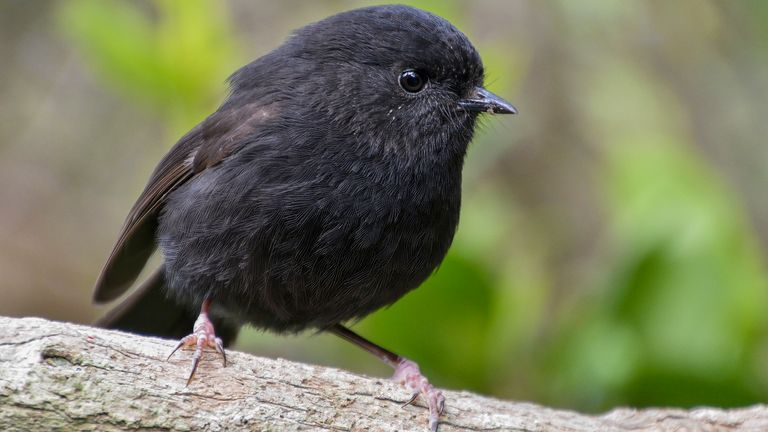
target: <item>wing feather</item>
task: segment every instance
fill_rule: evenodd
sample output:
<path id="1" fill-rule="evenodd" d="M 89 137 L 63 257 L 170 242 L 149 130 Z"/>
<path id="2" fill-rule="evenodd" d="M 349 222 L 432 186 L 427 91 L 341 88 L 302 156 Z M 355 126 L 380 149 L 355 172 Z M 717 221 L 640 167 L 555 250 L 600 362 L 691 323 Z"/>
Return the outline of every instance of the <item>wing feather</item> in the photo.
<path id="1" fill-rule="evenodd" d="M 94 292 L 94 302 L 107 302 L 118 297 L 132 285 L 155 249 L 155 234 L 159 211 L 167 195 L 193 176 L 192 166 L 188 156 L 184 157 L 182 152 L 172 150 L 156 171 L 128 215 L 113 249 L 97 280 Z"/>
<path id="2" fill-rule="evenodd" d="M 147 185 L 128 215 L 115 245 L 96 283 L 93 297 L 95 302 L 106 302 L 117 298 L 131 287 L 156 247 L 155 233 L 157 228 L 159 214 L 169 194 L 201 172 L 220 163 L 247 143 L 248 137 L 256 132 L 261 124 L 274 117 L 274 105 L 251 102 L 242 104 L 226 104 L 179 140 L 159 164 Z"/>

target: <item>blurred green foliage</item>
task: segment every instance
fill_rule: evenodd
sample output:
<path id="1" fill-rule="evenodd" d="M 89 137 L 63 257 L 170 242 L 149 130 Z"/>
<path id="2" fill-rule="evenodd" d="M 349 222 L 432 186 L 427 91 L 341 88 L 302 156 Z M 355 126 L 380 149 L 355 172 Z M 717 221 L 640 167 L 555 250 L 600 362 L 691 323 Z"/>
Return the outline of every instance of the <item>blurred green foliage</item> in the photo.
<path id="1" fill-rule="evenodd" d="M 225 9 L 215 0 L 156 0 L 146 5 L 137 2 L 76 0 L 62 3 L 59 15 L 63 30 L 93 68 L 107 83 L 138 104 L 154 109 L 166 118 L 171 132 L 177 134 L 183 133 L 216 105 L 224 93 L 223 80 L 237 67 L 240 58 Z"/>
<path id="2" fill-rule="evenodd" d="M 764 258 L 735 195 L 709 166 L 686 146 L 685 113 L 655 83 L 625 63 L 614 68 L 594 85 L 588 109 L 598 120 L 592 126 L 605 155 L 603 181 L 612 237 L 609 250 L 617 252 L 607 259 L 602 289 L 584 307 L 573 312 L 553 348 L 549 364 L 557 378 L 550 383 L 560 402 L 601 409 L 618 403 L 637 405 L 741 405 L 763 399 L 767 391 L 763 364 L 768 286 Z M 615 109 L 614 95 L 622 93 L 621 109 Z"/>
<path id="3" fill-rule="evenodd" d="M 391 307 L 366 318 L 356 328 L 367 337 L 416 360 L 439 385 L 594 410 L 619 405 L 739 405 L 765 400 L 768 395 L 765 340 L 768 285 L 764 255 L 738 194 L 696 148 L 693 121 L 681 98 L 634 56 L 623 51 L 591 52 L 584 38 L 608 21 L 619 29 L 642 9 L 639 2 L 563 2 L 540 7 L 557 17 L 553 21 L 576 32 L 558 50 L 581 49 L 580 81 L 560 80 L 577 89 L 580 134 L 596 157 L 594 176 L 603 229 L 594 242 L 598 255 L 579 277 L 556 278 L 550 271 L 559 244 L 550 230 L 560 223 L 542 220 L 499 180 L 487 181 L 488 172 L 514 148 L 516 130 L 541 121 L 520 105 L 522 114 L 501 133 L 492 125 L 480 133 L 470 155 L 462 223 L 455 244 L 441 268 L 426 284 Z M 170 138 L 184 132 L 210 112 L 224 93 L 223 79 L 246 59 L 238 48 L 246 42 L 234 38 L 227 10 L 221 2 L 156 0 L 145 3 L 116 1 L 71 1 L 60 4 L 59 19 L 63 32 L 105 84 L 142 109 L 151 108 L 163 116 Z M 557 60 L 544 73 L 527 46 L 507 40 L 482 39 L 478 45 L 497 93 L 521 92 L 521 80 L 556 79 Z M 333 338 L 298 340 L 248 332 L 238 344 L 247 350 L 314 359 L 369 371 L 355 362 L 376 362 Z M 410 2 L 446 17 L 468 33 L 481 32 L 483 24 L 466 19 L 467 3 L 443 2 Z M 708 21 L 716 28 L 721 12 L 710 7 Z M 556 119 L 562 125 L 575 121 L 566 112 Z M 550 105 L 569 103 L 563 99 L 546 99 Z M 557 39 L 557 28 L 544 38 Z"/>

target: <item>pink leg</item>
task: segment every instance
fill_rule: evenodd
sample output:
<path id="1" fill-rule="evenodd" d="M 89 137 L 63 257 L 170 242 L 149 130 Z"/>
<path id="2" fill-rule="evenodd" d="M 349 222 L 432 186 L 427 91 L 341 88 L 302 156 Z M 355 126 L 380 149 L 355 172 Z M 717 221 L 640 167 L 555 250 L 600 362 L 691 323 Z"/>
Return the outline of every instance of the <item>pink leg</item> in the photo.
<path id="1" fill-rule="evenodd" d="M 420 372 L 419 366 L 414 362 L 405 358 L 401 358 L 400 362 L 396 368 L 392 379 L 404 386 L 412 392 L 412 397 L 404 406 L 409 405 L 420 396 L 425 399 L 430 411 L 429 418 L 429 427 L 431 431 L 436 431 L 439 420 L 439 416 L 443 413 L 445 404 L 445 399 L 441 391 L 436 389 L 429 382 Z"/>
<path id="2" fill-rule="evenodd" d="M 194 324 L 192 333 L 182 338 L 169 355 L 168 360 L 180 348 L 190 346 L 195 346 L 195 350 L 193 356 L 193 363 L 186 385 L 190 383 L 198 366 L 204 348 L 207 346 L 214 349 L 222 355 L 224 367 L 226 367 L 226 355 L 222 340 L 216 336 L 213 325 L 208 316 L 208 312 L 210 305 L 210 299 L 205 299 L 202 305 L 200 314 Z"/>
<path id="3" fill-rule="evenodd" d="M 444 413 L 445 399 L 442 393 L 429 383 L 428 379 L 421 374 L 418 365 L 414 362 L 385 349 L 367 340 L 342 325 L 338 324 L 328 330 L 335 334 L 357 345 L 376 356 L 386 363 L 396 369 L 392 379 L 406 387 L 412 394 L 411 399 L 402 406 L 407 406 L 416 400 L 419 396 L 423 398 L 429 410 L 428 422 L 430 431 L 437 432 L 440 414 Z"/>

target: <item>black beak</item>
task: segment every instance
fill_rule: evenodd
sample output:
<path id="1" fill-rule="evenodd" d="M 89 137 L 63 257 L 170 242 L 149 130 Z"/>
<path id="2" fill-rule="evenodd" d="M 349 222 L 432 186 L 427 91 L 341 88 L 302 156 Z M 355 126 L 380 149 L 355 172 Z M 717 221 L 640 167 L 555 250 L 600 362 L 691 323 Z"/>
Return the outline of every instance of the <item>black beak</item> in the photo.
<path id="1" fill-rule="evenodd" d="M 492 114 L 517 114 L 517 110 L 515 107 L 498 96 L 481 87 L 476 87 L 469 98 L 458 101 L 458 106 L 467 111 L 474 112 L 486 112 Z"/>

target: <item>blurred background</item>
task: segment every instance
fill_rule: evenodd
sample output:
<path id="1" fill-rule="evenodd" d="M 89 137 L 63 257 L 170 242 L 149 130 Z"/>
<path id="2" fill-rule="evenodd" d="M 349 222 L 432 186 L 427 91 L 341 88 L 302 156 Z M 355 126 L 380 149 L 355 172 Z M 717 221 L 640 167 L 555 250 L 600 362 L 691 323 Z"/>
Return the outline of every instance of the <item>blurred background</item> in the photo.
<path id="1" fill-rule="evenodd" d="M 768 401 L 768 198 L 768 1 L 655 0 L 513 1 L 509 0 L 406 2 L 447 17 L 469 36 L 484 57 L 490 89 L 521 109 L 518 117 L 486 118 L 466 162 L 462 222 L 452 250 L 442 267 L 422 288 L 354 326 L 361 334 L 419 362 L 436 385 L 594 412 L 620 405 L 735 406 Z M 107 309 L 90 304 L 91 288 L 129 209 L 159 159 L 181 135 L 215 109 L 226 93 L 225 79 L 234 69 L 278 46 L 295 28 L 337 12 L 372 3 L 353 1 L 256 1 L 244 0 L 48 1 L 2 0 L 0 10 L 0 315 L 37 316 L 88 324 Z M 249 329 L 240 336 L 236 349 L 388 376 L 392 371 L 358 349 L 329 335 L 276 336 Z"/>

